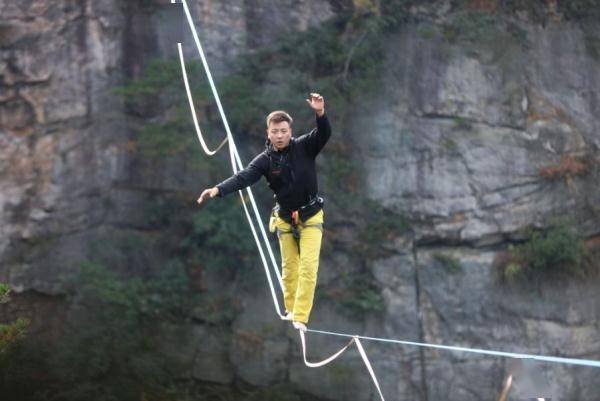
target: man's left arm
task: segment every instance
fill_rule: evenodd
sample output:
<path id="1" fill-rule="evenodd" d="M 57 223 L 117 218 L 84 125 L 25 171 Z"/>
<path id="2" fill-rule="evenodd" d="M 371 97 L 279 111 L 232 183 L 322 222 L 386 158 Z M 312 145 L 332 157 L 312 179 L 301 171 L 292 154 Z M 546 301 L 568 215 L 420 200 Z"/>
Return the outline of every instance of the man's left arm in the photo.
<path id="1" fill-rule="evenodd" d="M 331 135 L 331 127 L 325 111 L 324 100 L 322 96 L 317 93 L 311 93 L 311 98 L 306 100 L 310 106 L 316 113 L 316 124 L 317 126 L 308 136 L 307 140 L 314 157 L 318 154 L 328 141 Z"/>

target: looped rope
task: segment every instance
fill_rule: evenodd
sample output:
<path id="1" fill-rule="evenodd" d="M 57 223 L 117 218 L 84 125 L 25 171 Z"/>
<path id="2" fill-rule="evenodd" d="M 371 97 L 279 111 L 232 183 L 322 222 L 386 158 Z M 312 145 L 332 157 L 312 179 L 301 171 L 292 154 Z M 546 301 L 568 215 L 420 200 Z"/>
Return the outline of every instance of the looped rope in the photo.
<path id="1" fill-rule="evenodd" d="M 229 145 L 231 164 L 234 174 L 244 168 L 241 160 L 226 117 L 211 73 L 186 0 L 182 0 L 183 8 L 198 51 L 208 80 L 227 134 Z M 273 271 L 274 270 L 281 292 L 283 292 L 283 283 L 282 278 L 265 230 L 251 189 L 249 186 L 246 190 L 249 197 L 252 208 L 261 233 L 262 238 L 266 246 Z M 254 224 L 248 211 L 242 191 L 239 191 L 240 197 L 244 206 L 245 211 L 266 272 L 269 283 L 271 283 L 271 274 L 263 252 L 262 245 L 255 231 Z M 276 297 L 273 292 L 275 308 L 279 316 L 283 317 Z M 183 53 L 180 49 L 180 59 L 183 68 Z M 201 133 L 198 129 L 197 133 L 202 137 Z M 181 44 L 177 45 L 181 50 Z M 193 110 L 193 102 L 191 106 Z"/>
<path id="2" fill-rule="evenodd" d="M 302 347 L 303 357 L 305 365 L 310 368 L 318 368 L 326 365 L 338 358 L 350 345 L 355 344 L 364 363 L 379 394 L 382 401 L 385 401 L 384 397 L 381 391 L 379 383 L 370 362 L 358 336 L 353 336 L 347 344 L 335 353 L 320 362 L 308 362 L 306 355 L 306 343 L 305 334 L 301 329 L 299 331 Z"/>
<path id="3" fill-rule="evenodd" d="M 192 96 L 189 85 L 181 43 L 178 43 L 178 48 L 182 70 L 182 73 L 185 87 L 195 128 L 198 138 L 202 147 L 204 151 L 207 155 L 211 156 L 217 153 L 225 144 L 228 140 L 227 135 L 220 144 L 215 150 L 211 151 L 206 144 L 200 129 L 196 113 Z"/>
<path id="4" fill-rule="evenodd" d="M 324 366 L 328 364 L 334 360 L 338 357 L 351 345 L 355 342 L 355 338 L 352 338 L 345 346 L 335 353 L 329 357 L 319 362 L 308 362 L 307 358 L 305 334 L 302 330 L 298 330 L 300 336 L 303 354 L 304 363 L 308 367 L 312 368 L 316 368 Z"/>

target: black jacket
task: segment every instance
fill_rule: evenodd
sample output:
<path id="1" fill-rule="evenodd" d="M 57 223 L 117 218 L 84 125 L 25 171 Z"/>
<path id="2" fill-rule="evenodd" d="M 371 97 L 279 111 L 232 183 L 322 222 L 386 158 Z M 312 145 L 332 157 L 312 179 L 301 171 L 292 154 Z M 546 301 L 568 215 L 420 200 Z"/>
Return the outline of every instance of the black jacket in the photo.
<path id="1" fill-rule="evenodd" d="M 269 186 L 274 193 L 282 212 L 289 212 L 297 210 L 317 196 L 318 191 L 315 158 L 327 142 L 331 135 L 331 129 L 327 116 L 316 117 L 317 127 L 310 132 L 297 138 L 292 137 L 289 145 L 281 151 L 276 150 L 267 139 L 266 149 L 252 160 L 246 168 L 217 185 L 220 197 L 245 188 L 255 183 L 263 176 L 267 179 Z"/>

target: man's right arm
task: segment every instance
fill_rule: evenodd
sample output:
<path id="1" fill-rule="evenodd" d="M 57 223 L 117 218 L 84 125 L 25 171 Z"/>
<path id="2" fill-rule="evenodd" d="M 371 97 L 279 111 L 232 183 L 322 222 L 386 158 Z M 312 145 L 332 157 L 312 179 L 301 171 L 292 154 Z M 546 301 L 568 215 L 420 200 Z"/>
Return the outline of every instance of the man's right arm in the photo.
<path id="1" fill-rule="evenodd" d="M 262 170 L 255 163 L 251 162 L 247 167 L 215 186 L 218 188 L 218 196 L 223 197 L 231 193 L 245 188 L 253 184 L 259 180 L 263 173 Z"/>
<path id="2" fill-rule="evenodd" d="M 258 181 L 268 168 L 268 161 L 264 153 L 259 155 L 249 163 L 247 167 L 212 188 L 205 190 L 197 202 L 201 203 L 207 196 L 212 197 L 216 196 L 223 197 L 231 193 L 245 188 L 253 184 Z"/>

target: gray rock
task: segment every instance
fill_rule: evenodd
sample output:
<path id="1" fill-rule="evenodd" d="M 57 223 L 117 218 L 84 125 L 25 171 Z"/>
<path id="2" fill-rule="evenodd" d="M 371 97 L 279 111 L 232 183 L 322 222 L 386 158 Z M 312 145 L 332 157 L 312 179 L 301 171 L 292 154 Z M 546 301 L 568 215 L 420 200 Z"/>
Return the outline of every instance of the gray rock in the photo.
<path id="1" fill-rule="evenodd" d="M 168 366 L 176 368 L 175 375 L 184 372 L 185 376 L 177 378 L 190 378 L 205 381 L 227 384 L 233 382 L 233 370 L 228 358 L 228 345 L 229 335 L 221 329 L 202 326 L 191 325 L 187 326 L 166 326 L 160 330 L 161 352 L 164 356 Z"/>
<path id="2" fill-rule="evenodd" d="M 265 283 L 261 282 L 260 285 L 253 285 L 240 295 L 241 303 L 241 312 L 233 323 L 232 344 L 230 350 L 230 359 L 235 366 L 236 374 L 247 382 L 256 385 L 267 385 L 282 381 L 286 376 L 288 362 L 289 344 L 284 334 L 285 328 L 291 323 L 281 321 L 275 313 L 272 299 Z M 256 273 L 263 274 L 257 267 Z"/>
<path id="3" fill-rule="evenodd" d="M 504 285 L 496 281 L 492 267 L 493 254 L 464 249 L 445 249 L 418 250 L 421 290 L 421 304 L 426 341 L 432 343 L 555 356 L 573 357 L 594 354 L 598 348 L 597 336 L 598 306 L 592 294 L 597 283 L 572 282 L 566 283 L 545 283 L 541 292 L 530 286 L 517 287 Z M 427 381 L 430 395 L 451 391 L 446 399 L 470 399 L 474 400 L 491 397 L 485 393 L 498 387 L 509 370 L 510 360 L 438 350 L 426 352 Z M 542 374 L 562 384 L 553 384 L 554 397 L 571 399 L 574 385 L 573 380 L 579 368 L 540 363 Z M 435 255 L 445 255 L 456 259 L 460 266 L 459 271 L 450 271 Z M 575 302 L 567 295 L 572 291 L 579 293 L 584 303 Z M 483 385 L 472 386 L 475 382 Z"/>

